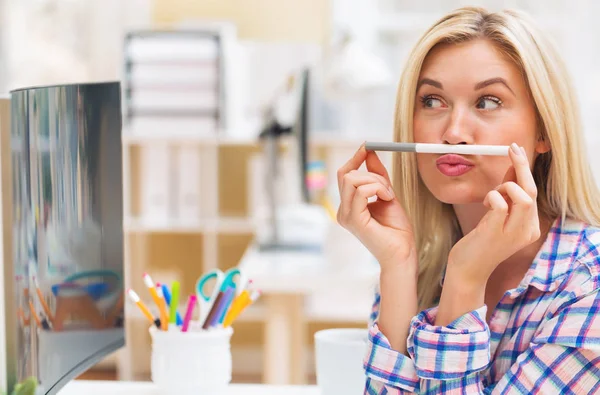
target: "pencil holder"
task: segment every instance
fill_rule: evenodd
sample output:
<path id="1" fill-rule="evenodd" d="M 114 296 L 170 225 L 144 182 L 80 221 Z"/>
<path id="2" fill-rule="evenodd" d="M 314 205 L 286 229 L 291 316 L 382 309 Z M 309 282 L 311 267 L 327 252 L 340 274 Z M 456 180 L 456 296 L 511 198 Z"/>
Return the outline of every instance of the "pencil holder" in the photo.
<path id="1" fill-rule="evenodd" d="M 202 330 L 198 329 L 182 332 L 176 326 L 167 331 L 162 331 L 155 327 L 151 327 L 150 332 L 152 340 L 151 367 L 152 380 L 158 388 L 161 394 L 196 395 L 215 395 L 225 393 L 231 380 L 232 362 L 230 342 L 233 331 L 231 327 L 219 329 Z"/>

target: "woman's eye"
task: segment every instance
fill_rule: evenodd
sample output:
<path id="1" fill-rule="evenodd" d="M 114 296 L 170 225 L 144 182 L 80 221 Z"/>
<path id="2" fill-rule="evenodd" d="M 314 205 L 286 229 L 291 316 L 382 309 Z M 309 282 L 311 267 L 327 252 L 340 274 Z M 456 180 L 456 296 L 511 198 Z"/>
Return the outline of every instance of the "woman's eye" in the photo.
<path id="1" fill-rule="evenodd" d="M 488 110 L 492 110 L 498 108 L 502 103 L 499 98 L 489 97 L 483 97 L 485 98 L 481 98 L 477 104 L 477 108 L 479 109 Z"/>
<path id="2" fill-rule="evenodd" d="M 422 99 L 422 100 L 424 107 L 429 108 L 438 108 L 442 107 L 443 104 L 441 100 L 434 97 L 426 97 Z"/>

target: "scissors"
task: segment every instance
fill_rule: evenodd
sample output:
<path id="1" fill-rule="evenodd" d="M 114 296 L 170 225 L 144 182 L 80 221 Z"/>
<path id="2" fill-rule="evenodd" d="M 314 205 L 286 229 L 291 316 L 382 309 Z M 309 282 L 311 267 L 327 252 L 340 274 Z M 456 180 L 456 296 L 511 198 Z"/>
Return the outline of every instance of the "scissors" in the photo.
<path id="1" fill-rule="evenodd" d="M 247 282 L 247 278 L 238 268 L 234 267 L 224 272 L 219 269 L 214 269 L 201 276 L 196 283 L 196 293 L 200 309 L 199 322 L 204 323 L 220 291 L 223 292 L 229 287 L 234 287 L 236 296 L 242 293 L 246 286 Z M 206 284 L 215 278 L 215 282 L 213 287 L 209 294 L 205 293 Z M 239 281 L 236 283 L 236 279 Z"/>

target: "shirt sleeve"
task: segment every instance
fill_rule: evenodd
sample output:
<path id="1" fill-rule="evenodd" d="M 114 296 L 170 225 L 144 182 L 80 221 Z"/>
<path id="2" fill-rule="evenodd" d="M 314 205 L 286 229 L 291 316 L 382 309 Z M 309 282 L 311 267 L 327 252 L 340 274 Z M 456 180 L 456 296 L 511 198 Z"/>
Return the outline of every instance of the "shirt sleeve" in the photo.
<path id="1" fill-rule="evenodd" d="M 373 305 L 369 321 L 368 343 L 367 352 L 363 364 L 366 374 L 366 384 L 364 393 L 372 395 L 379 394 L 406 394 L 418 392 L 419 380 L 413 362 L 410 357 L 393 350 L 388 340 L 379 329 L 377 322 L 379 314 L 380 300 L 380 293 L 376 291 Z"/>
<path id="2" fill-rule="evenodd" d="M 445 327 L 433 325 L 438 308 L 424 311 L 412 320 L 408 341 L 408 351 L 413 360 L 416 373 L 420 380 L 419 391 L 424 394 L 466 393 L 471 394 L 516 394 L 539 393 L 589 394 L 600 392 L 600 305 L 600 297 L 597 291 L 566 304 L 538 329 L 538 333 L 520 354 L 505 375 L 495 384 L 487 385 L 483 375 L 490 362 L 489 346 L 490 334 L 484 318 L 486 311 L 485 306 L 464 315 Z"/>
<path id="3" fill-rule="evenodd" d="M 417 374 L 420 378 L 426 379 L 445 380 L 457 379 L 476 374 L 486 369 L 490 362 L 490 332 L 485 320 L 487 308 L 485 305 L 478 309 L 470 312 L 458 318 L 447 326 L 438 326 L 434 325 L 438 307 L 431 308 L 422 312 L 412 319 L 408 340 L 408 352 L 414 361 Z"/>

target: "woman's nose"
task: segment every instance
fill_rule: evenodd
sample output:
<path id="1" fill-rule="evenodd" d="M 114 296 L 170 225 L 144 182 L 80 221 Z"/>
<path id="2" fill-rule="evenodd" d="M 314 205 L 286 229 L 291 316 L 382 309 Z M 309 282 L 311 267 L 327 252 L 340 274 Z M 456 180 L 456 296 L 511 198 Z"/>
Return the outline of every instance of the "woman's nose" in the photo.
<path id="1" fill-rule="evenodd" d="M 468 110 L 456 106 L 452 111 L 446 128 L 442 137 L 443 142 L 449 144 L 471 144 L 473 140 L 472 133 L 472 127 Z"/>

